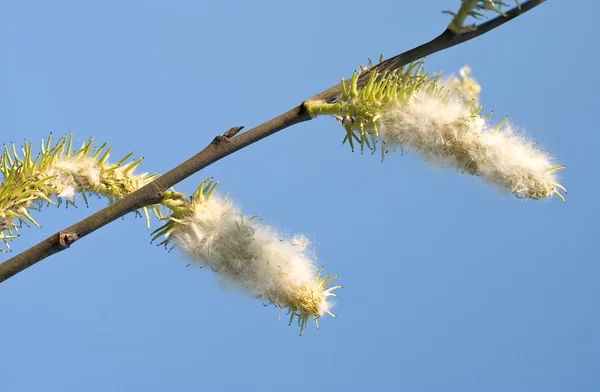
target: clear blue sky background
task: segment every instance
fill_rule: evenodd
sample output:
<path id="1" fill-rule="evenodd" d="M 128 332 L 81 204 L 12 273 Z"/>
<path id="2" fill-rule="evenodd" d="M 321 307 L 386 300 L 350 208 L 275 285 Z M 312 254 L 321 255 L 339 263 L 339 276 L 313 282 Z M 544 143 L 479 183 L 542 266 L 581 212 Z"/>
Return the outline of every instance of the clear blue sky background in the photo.
<path id="1" fill-rule="evenodd" d="M 598 101 L 597 2 L 551 1 L 479 39 L 427 58 L 426 69 L 451 73 L 468 63 L 483 87 L 481 100 L 500 120 L 505 114 L 568 167 L 562 181 L 569 190 L 568 200 L 524 201 L 502 194 L 476 179 L 426 165 L 414 154 L 390 154 L 382 164 L 377 156 L 353 154 L 340 143 L 345 132 L 330 118 L 297 125 L 227 158 L 176 187 L 189 194 L 204 177 L 214 176 L 248 215 L 263 214 L 264 221 L 286 230 L 305 233 L 314 241 L 320 265 L 341 276 L 336 319 L 323 319 L 320 331 L 311 326 L 302 338 L 278 310 L 224 289 L 209 271 L 189 267 L 179 255 L 151 246 L 143 220 L 128 216 L 86 238 L 68 250 L 37 265 L 0 285 L 0 375 L 2 391 L 171 391 L 306 390 L 351 391 L 380 390 L 419 391 L 600 391 L 600 259 L 598 255 Z M 37 140 L 73 131 L 79 143 L 91 136 L 114 146 L 115 158 L 133 150 L 146 157 L 142 169 L 162 173 L 203 148 L 216 135 L 235 125 L 254 126 L 292 107 L 347 75 L 368 57 L 391 56 L 435 37 L 450 19 L 440 11 L 458 8 L 459 1 L 169 1 L 93 1 L 1 1 L 0 6 L 0 141 Z M 37 215 L 44 228 L 26 230 L 13 245 L 16 253 L 106 205 L 95 199 L 89 209 L 45 210 Z"/>

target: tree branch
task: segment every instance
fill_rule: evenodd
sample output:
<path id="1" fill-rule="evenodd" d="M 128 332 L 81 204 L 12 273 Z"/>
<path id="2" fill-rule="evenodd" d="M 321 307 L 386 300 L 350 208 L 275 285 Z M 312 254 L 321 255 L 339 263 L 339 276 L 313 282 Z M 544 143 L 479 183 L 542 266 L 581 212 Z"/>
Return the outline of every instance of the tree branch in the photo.
<path id="1" fill-rule="evenodd" d="M 159 177 L 154 181 L 77 223 L 49 237 L 31 248 L 0 264 L 0 283 L 47 257 L 66 249 L 74 242 L 127 214 L 146 206 L 160 203 L 164 193 L 169 188 L 219 160 L 272 134 L 298 123 L 311 119 L 302 104 L 248 131 L 234 137 L 218 136 L 204 149 L 186 161 Z M 531 0 L 522 4 L 520 8 L 515 8 L 500 16 L 478 26 L 473 30 L 457 34 L 448 29 L 431 41 L 380 63 L 361 75 L 358 82 L 359 86 L 364 86 L 372 71 L 380 72 L 391 71 L 424 57 L 470 40 L 486 33 L 541 4 L 545 0 Z M 330 101 L 336 99 L 341 93 L 340 84 L 336 85 L 308 99 Z M 239 129 L 232 128 L 224 135 L 234 135 Z"/>

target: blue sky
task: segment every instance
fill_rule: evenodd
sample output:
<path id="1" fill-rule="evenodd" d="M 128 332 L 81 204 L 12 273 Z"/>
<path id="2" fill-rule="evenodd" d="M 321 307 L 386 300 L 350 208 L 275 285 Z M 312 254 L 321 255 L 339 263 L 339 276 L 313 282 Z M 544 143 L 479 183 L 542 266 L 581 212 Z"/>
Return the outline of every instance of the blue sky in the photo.
<path id="1" fill-rule="evenodd" d="M 288 327 L 285 314 L 234 292 L 224 291 L 211 273 L 191 267 L 178 255 L 150 245 L 143 220 L 127 216 L 0 285 L 0 365 L 3 391 L 94 391 L 299 390 L 361 391 L 379 388 L 408 391 L 596 391 L 600 389 L 600 313 L 598 309 L 600 266 L 595 246 L 599 233 L 598 183 L 596 102 L 600 83 L 596 69 L 599 58 L 592 39 L 600 6 L 593 2 L 577 7 L 574 2 L 549 1 L 531 12 L 478 39 L 427 58 L 426 70 L 453 73 L 467 63 L 482 86 L 481 102 L 500 119 L 505 115 L 568 167 L 561 176 L 569 192 L 567 200 L 523 201 L 501 193 L 472 177 L 429 166 L 412 153 L 389 155 L 382 164 L 377 156 L 354 154 L 341 141 L 345 131 L 329 118 L 319 119 L 287 129 L 219 162 L 176 187 L 189 193 L 209 175 L 223 181 L 219 188 L 241 204 L 246 215 L 262 214 L 265 221 L 285 231 L 306 233 L 314 243 L 319 263 L 341 278 L 335 319 L 324 319 L 317 331 L 312 324 L 301 338 L 296 327 Z M 368 57 L 391 56 L 435 37 L 449 20 L 442 10 L 457 9 L 459 1 L 313 1 L 293 2 L 113 1 L 56 1 L 0 2 L 0 142 L 18 142 L 73 132 L 79 143 L 92 136 L 100 143 L 108 139 L 118 157 L 132 150 L 146 158 L 141 170 L 162 173 L 203 148 L 215 136 L 236 125 L 254 126 L 294 106 L 352 73 Z M 46 209 L 38 215 L 42 229 L 25 229 L 13 246 L 16 253 L 106 205 L 94 200 L 89 208 Z"/>

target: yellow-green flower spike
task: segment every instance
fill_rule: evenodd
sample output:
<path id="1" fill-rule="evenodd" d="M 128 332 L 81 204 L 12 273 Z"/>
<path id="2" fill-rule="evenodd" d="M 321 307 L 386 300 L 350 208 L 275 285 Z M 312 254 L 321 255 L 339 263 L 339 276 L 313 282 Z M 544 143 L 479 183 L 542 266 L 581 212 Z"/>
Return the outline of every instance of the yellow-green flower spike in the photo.
<path id="1" fill-rule="evenodd" d="M 113 164 L 107 163 L 110 152 L 107 143 L 95 148 L 91 139 L 86 142 L 77 150 L 73 151 L 73 134 L 59 138 L 53 145 L 51 133 L 47 140 L 42 140 L 39 153 L 35 154 L 31 143 L 25 142 L 19 152 L 15 145 L 4 145 L 0 159 L 0 238 L 8 248 L 8 240 L 16 237 L 19 226 L 29 223 L 39 226 L 38 222 L 32 217 L 30 211 L 43 203 L 59 204 L 63 201 L 68 205 L 74 205 L 74 199 L 77 194 L 81 195 L 87 206 L 87 195 L 94 195 L 106 198 L 111 202 L 123 197 L 151 181 L 156 176 L 145 174 L 134 176 L 133 172 L 141 162 L 142 158 L 126 163 L 131 154 Z M 150 210 L 160 218 L 160 210 L 155 206 L 143 209 L 148 223 Z"/>
<path id="2" fill-rule="evenodd" d="M 354 148 L 353 139 L 360 143 L 361 151 L 366 147 L 375 152 L 378 139 L 378 134 L 376 121 L 378 113 L 384 110 L 390 105 L 401 100 L 406 101 L 418 90 L 425 89 L 441 90 L 435 79 L 424 73 L 422 66 L 424 62 L 420 61 L 389 73 L 381 74 L 373 72 L 365 87 L 358 89 L 358 77 L 360 73 L 355 71 L 351 79 L 349 94 L 343 94 L 337 102 L 331 103 L 320 101 L 308 101 L 304 104 L 307 111 L 312 118 L 321 115 L 329 115 L 336 116 L 348 133 L 342 143 L 348 141 L 353 152 Z M 341 82 L 342 92 L 346 88 L 343 78 Z M 366 130 L 373 130 L 373 135 Z"/>

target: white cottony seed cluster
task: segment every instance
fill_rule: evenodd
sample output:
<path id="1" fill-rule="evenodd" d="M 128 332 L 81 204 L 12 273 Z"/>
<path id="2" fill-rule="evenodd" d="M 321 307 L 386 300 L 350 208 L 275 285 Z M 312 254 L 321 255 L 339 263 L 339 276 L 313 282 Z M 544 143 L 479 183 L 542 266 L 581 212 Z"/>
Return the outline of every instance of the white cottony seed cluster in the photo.
<path id="1" fill-rule="evenodd" d="M 54 177 L 53 182 L 57 189 L 57 197 L 65 199 L 73 199 L 79 189 L 91 188 L 100 185 L 100 170 L 97 166 L 96 161 L 90 158 L 74 160 L 66 160 L 61 158 L 56 160 L 53 166 L 48 170 L 47 175 L 50 177 Z"/>
<path id="2" fill-rule="evenodd" d="M 463 66 L 459 72 L 459 77 L 452 75 L 444 82 L 447 89 L 455 92 L 467 102 L 471 102 L 475 104 L 478 104 L 481 87 L 477 81 L 471 76 L 471 69 L 467 66 Z"/>
<path id="3" fill-rule="evenodd" d="M 553 163 L 547 154 L 539 150 L 522 136 L 515 133 L 512 127 L 506 124 L 499 130 L 482 117 L 472 114 L 471 110 L 457 97 L 450 97 L 446 100 L 419 90 L 407 102 L 397 102 L 381 113 L 376 121 L 381 139 L 387 145 L 413 149 L 430 162 L 453 166 L 462 172 L 481 176 L 485 181 L 498 185 L 519 197 L 537 199 L 548 197 L 555 194 L 562 198 L 556 188 L 565 190 L 558 183 L 556 176 L 557 170 L 564 168 Z"/>
<path id="4" fill-rule="evenodd" d="M 480 89 L 476 81 L 470 77 L 470 70 L 466 67 L 462 69 L 460 78 L 452 77 L 443 82 L 424 73 L 421 62 L 381 75 L 373 71 L 365 87 L 358 88 L 359 73 L 355 72 L 348 87 L 342 79 L 341 87 L 342 93 L 337 102 L 309 101 L 304 104 L 311 117 L 325 114 L 334 116 L 346 130 L 345 139 L 354 151 L 354 143 L 360 143 L 361 152 L 366 147 L 374 151 L 378 143 L 386 146 L 415 150 L 428 161 L 456 168 L 462 172 L 482 177 L 485 181 L 498 185 L 521 198 L 541 199 L 555 195 L 565 201 L 559 190 L 566 191 L 558 182 L 557 172 L 565 167 L 555 164 L 547 153 L 541 151 L 504 121 L 497 125 L 491 125 L 486 117 L 478 115 L 481 108 L 476 106 Z M 382 159 L 387 148 L 381 146 Z"/>
<path id="5" fill-rule="evenodd" d="M 176 202 L 169 206 L 174 212 L 171 222 L 162 233 L 178 248 L 195 263 L 209 267 L 220 276 L 223 282 L 242 289 L 254 297 L 288 310 L 291 322 L 296 316 L 302 332 L 310 317 L 315 321 L 325 314 L 332 316 L 330 298 L 336 295 L 331 292 L 340 286 L 327 287 L 337 277 L 321 276 L 321 271 L 316 265 L 306 237 L 299 235 L 290 238 L 286 238 L 271 228 L 260 223 L 251 218 L 245 218 L 232 202 L 223 196 L 200 191 L 196 193 L 190 204 Z"/>

